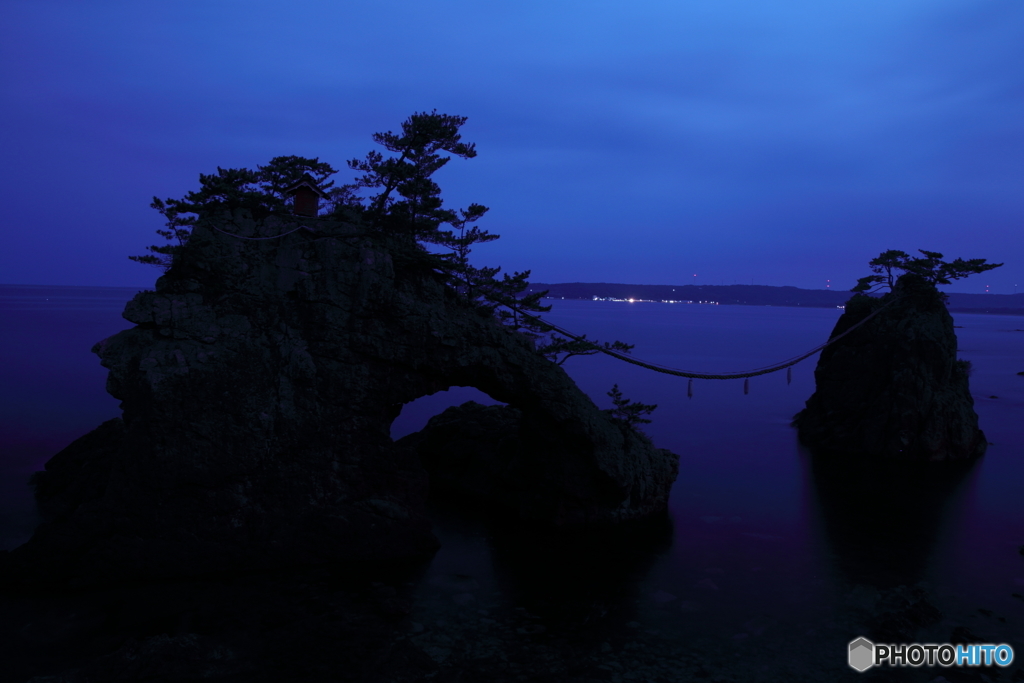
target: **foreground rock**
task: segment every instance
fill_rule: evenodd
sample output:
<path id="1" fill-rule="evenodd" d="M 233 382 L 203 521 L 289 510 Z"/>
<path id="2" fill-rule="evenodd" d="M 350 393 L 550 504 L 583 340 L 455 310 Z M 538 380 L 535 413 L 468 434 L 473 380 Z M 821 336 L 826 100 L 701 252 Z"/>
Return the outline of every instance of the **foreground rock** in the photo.
<path id="1" fill-rule="evenodd" d="M 438 547 L 423 511 L 429 480 L 414 451 L 394 447 L 388 429 L 404 403 L 454 385 L 473 386 L 516 408 L 546 462 L 518 461 L 524 483 L 540 467 L 542 487 L 516 492 L 534 502 L 542 494 L 546 504 L 523 503 L 524 516 L 555 525 L 636 519 L 663 511 L 676 470 L 676 457 L 628 435 L 581 392 L 562 369 L 537 354 L 530 339 L 498 323 L 488 310 L 464 303 L 446 286 L 421 248 L 409 241 L 372 235 L 340 220 L 307 219 L 308 228 L 266 241 L 241 239 L 218 230 L 251 237 L 282 235 L 297 227 L 291 218 L 256 221 L 239 212 L 220 221 L 202 220 L 173 268 L 151 290 L 135 296 L 123 313 L 136 326 L 99 343 L 94 349 L 109 370 L 108 391 L 122 402 L 123 419 L 108 422 L 55 456 L 36 480 L 38 499 L 46 519 L 29 542 L 0 561 L 10 578 L 84 584 L 337 562 L 363 565 L 423 556 Z"/>
<path id="2" fill-rule="evenodd" d="M 845 331 L 885 304 L 890 304 L 867 324 L 822 351 L 815 373 L 816 390 L 795 420 L 801 441 L 813 450 L 845 456 L 927 461 L 965 460 L 981 456 L 988 445 L 978 423 L 968 385 L 968 363 L 957 359 L 957 342 L 952 319 L 937 288 L 915 275 L 906 274 L 896 282 L 893 292 L 880 299 L 858 296 L 851 299 L 833 331 L 833 337 Z"/>
<path id="3" fill-rule="evenodd" d="M 746 615 L 731 623 L 713 608 L 681 613 L 677 601 L 650 605 L 639 615 L 634 594 L 581 611 L 507 606 L 501 596 L 481 590 L 477 600 L 455 601 L 445 588 L 416 592 L 405 582 L 370 582 L 347 576 L 342 590 L 331 572 L 312 570 L 223 581 L 179 581 L 87 591 L 58 598 L 0 594 L 0 680 L 21 683 L 137 683 L 142 680 L 163 683 L 276 683 L 283 681 L 376 683 L 557 681 L 563 683 L 606 681 L 757 683 L 812 683 L 854 680 L 843 654 L 853 632 L 879 642 L 969 642 L 1012 643 L 1020 640 L 1013 613 L 939 601 L 917 585 L 884 590 L 862 585 L 838 593 L 834 617 L 827 622 Z M 935 682 L 935 667 L 879 670 L 890 676 L 865 680 Z M 978 666 L 951 681 L 1019 681 L 1010 671 Z"/>

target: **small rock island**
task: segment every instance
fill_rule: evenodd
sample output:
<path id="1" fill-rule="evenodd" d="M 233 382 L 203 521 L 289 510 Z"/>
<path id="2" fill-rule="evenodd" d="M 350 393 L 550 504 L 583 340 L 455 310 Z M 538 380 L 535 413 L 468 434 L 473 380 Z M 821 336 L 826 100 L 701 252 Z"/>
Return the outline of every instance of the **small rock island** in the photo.
<path id="1" fill-rule="evenodd" d="M 815 372 L 816 390 L 794 421 L 801 441 L 813 451 L 843 458 L 874 458 L 897 461 L 940 461 L 969 460 L 983 455 L 988 444 L 979 426 L 968 384 L 969 364 L 957 358 L 957 340 L 951 315 L 947 310 L 942 293 L 926 278 L 909 271 L 896 279 L 891 292 L 881 297 L 857 295 L 850 299 L 832 333 L 833 339 L 877 312 L 875 317 L 822 351 Z"/>

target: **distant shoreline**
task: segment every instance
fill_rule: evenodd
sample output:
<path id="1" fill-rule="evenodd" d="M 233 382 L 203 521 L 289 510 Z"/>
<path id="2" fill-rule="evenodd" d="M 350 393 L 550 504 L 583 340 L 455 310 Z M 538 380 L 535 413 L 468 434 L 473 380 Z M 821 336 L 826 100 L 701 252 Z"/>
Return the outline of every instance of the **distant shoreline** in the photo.
<path id="1" fill-rule="evenodd" d="M 647 302 L 712 302 L 722 305 L 780 306 L 794 307 L 841 308 L 853 295 L 850 291 L 805 289 L 789 286 L 740 285 L 643 285 L 616 283 L 578 283 L 531 283 L 528 292 L 548 291 L 547 298 L 555 299 L 640 301 Z M 1024 293 L 1015 295 L 947 293 L 949 297 L 948 308 L 951 312 L 980 313 L 1024 316 Z"/>
<path id="2" fill-rule="evenodd" d="M 850 291 L 805 289 L 789 286 L 740 285 L 642 285 L 615 283 L 530 283 L 527 293 L 548 290 L 548 298 L 585 300 L 604 299 L 662 302 L 673 301 L 712 302 L 722 305 L 780 306 L 795 307 L 831 308 L 842 307 L 852 295 Z M 53 296 L 57 295 L 96 298 L 129 300 L 138 292 L 153 287 L 0 284 L 0 298 Z M 949 293 L 949 312 L 976 313 L 1024 316 L 1024 293 L 1014 295 Z"/>

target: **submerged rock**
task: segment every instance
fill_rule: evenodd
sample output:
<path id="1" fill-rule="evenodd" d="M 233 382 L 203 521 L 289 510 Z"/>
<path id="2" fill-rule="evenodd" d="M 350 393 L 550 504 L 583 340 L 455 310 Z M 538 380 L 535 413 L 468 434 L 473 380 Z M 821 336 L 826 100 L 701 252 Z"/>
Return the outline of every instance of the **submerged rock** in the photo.
<path id="1" fill-rule="evenodd" d="M 926 461 L 971 459 L 982 455 L 988 445 L 978 423 L 968 385 L 969 363 L 957 359 L 957 341 L 952 321 L 940 291 L 917 275 L 907 274 L 898 279 L 892 292 L 878 299 L 859 295 L 850 300 L 831 335 L 839 335 L 884 305 L 885 310 L 846 337 L 822 350 L 815 373 L 816 390 L 795 419 L 801 441 L 812 450 L 844 456 Z"/>
<path id="2" fill-rule="evenodd" d="M 26 580 L 90 583 L 336 562 L 373 563 L 423 556 L 438 547 L 423 511 L 429 480 L 414 451 L 394 446 L 388 429 L 404 403 L 453 386 L 472 386 L 514 407 L 543 461 L 521 457 L 508 465 L 519 469 L 517 482 L 539 482 L 502 494 L 528 517 L 556 525 L 639 518 L 663 511 L 677 468 L 676 457 L 626 433 L 583 394 L 561 368 L 536 353 L 531 339 L 499 323 L 488 309 L 468 304 L 447 287 L 422 248 L 408 239 L 382 236 L 336 219 L 304 219 L 308 228 L 295 231 L 294 219 L 255 220 L 239 211 L 218 221 L 202 219 L 168 273 L 126 305 L 124 317 L 137 325 L 100 342 L 93 349 L 109 372 L 107 390 L 122 403 L 123 419 L 108 422 L 55 456 L 35 479 L 38 500 L 46 518 L 29 542 L 4 559 L 8 574 Z"/>

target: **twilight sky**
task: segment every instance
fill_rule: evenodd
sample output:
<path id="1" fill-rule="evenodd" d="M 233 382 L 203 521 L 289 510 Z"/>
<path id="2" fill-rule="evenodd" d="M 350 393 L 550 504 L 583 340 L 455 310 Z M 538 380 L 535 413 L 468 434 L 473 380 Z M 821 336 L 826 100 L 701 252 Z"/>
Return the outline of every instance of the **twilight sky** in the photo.
<path id="1" fill-rule="evenodd" d="M 477 144 L 478 158 L 453 161 L 437 175 L 449 207 L 479 202 L 492 208 L 480 225 L 503 238 L 475 250 L 476 264 L 528 269 L 537 282 L 597 281 L 660 284 L 760 284 L 849 289 L 880 250 L 925 248 L 953 256 L 1004 261 L 1006 266 L 955 284 L 949 291 L 1024 293 L 1024 4 L 1019 0 L 641 0 L 637 2 L 380 0 L 369 2 L 0 0 L 0 201 L 3 205 L 0 283 L 151 286 L 160 270 L 127 260 L 157 241 L 163 218 L 148 206 L 153 196 L 180 197 L 218 167 L 254 167 L 280 154 L 319 157 L 339 169 L 339 185 L 353 177 L 344 162 L 375 148 L 371 133 L 396 129 L 411 112 L 427 110 L 469 116 L 462 138 Z"/>

